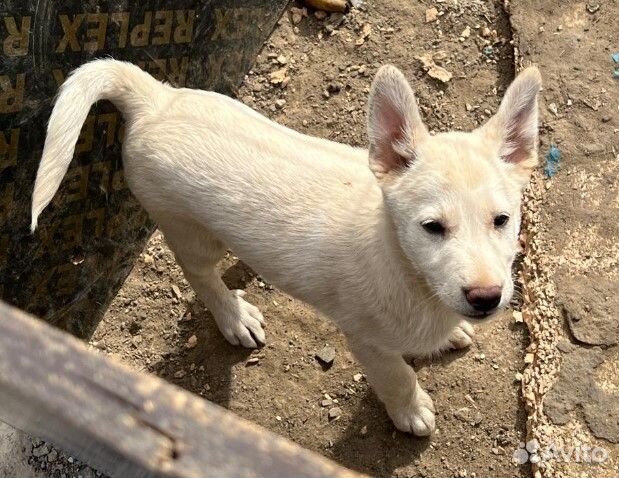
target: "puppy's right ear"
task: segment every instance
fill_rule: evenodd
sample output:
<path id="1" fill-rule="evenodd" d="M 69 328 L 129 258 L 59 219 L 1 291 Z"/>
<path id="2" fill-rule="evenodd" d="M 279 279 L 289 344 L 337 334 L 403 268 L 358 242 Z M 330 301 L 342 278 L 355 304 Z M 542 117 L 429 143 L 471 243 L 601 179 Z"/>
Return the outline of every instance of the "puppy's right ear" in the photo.
<path id="1" fill-rule="evenodd" d="M 368 121 L 369 153 L 370 168 L 379 180 L 390 173 L 404 170 L 415 158 L 417 145 L 428 133 L 426 128 L 421 119 L 413 91 L 403 74 L 395 66 L 387 65 L 380 68 L 372 84 L 369 100 Z"/>

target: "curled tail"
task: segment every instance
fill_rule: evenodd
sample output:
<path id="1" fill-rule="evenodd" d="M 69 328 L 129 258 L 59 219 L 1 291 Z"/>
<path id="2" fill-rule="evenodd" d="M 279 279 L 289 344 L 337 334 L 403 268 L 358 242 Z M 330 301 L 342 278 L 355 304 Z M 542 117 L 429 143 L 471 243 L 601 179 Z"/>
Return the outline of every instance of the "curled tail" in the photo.
<path id="1" fill-rule="evenodd" d="M 92 104 L 102 99 L 111 100 L 121 111 L 127 120 L 135 114 L 156 102 L 156 92 L 164 86 L 133 64 L 109 59 L 103 59 L 90 62 L 74 70 L 61 87 L 49 121 L 44 148 L 35 183 L 32 200 L 32 213 L 31 231 L 36 230 L 38 216 L 51 201 L 69 167 L 77 141 Z"/>

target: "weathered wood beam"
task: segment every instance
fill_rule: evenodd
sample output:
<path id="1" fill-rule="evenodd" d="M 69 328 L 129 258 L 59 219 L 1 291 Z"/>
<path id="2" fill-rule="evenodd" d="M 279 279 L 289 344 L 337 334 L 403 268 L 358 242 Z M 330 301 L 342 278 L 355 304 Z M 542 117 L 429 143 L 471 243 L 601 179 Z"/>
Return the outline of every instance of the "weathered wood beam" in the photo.
<path id="1" fill-rule="evenodd" d="M 86 346 L 82 341 L 18 310 L 0 302 L 0 419 L 28 433 L 49 441 L 70 452 L 88 464 L 113 477 L 228 477 L 232 478 L 253 477 L 356 477 L 360 476 L 232 414 L 228 411 L 151 375 L 137 372 Z"/>

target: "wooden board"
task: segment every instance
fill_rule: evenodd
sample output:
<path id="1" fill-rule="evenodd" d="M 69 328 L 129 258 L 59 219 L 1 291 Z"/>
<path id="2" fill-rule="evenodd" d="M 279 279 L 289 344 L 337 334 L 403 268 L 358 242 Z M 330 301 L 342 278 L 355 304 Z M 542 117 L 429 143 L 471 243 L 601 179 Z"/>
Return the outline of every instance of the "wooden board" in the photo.
<path id="1" fill-rule="evenodd" d="M 41 437 L 70 452 L 88 464 L 113 477 L 270 477 L 320 477 L 351 478 L 360 476 L 232 414 L 224 409 L 151 375 L 136 372 L 98 352 L 89 349 L 79 340 L 5 304 L 0 303 L 0 419 L 33 435 Z"/>
<path id="2" fill-rule="evenodd" d="M 128 273 L 154 227 L 124 184 L 120 155 L 124 121 L 111 103 L 103 102 L 93 107 L 83 129 L 71 167 L 56 197 L 40 218 L 40 227 L 33 236 L 29 231 L 31 194 L 54 96 L 69 71 L 91 59 L 108 56 L 136 63 L 157 78 L 176 85 L 215 90 L 231 94 L 243 78 L 289 0 L 139 0 L 0 0 L 0 298 L 82 337 L 90 334 Z"/>

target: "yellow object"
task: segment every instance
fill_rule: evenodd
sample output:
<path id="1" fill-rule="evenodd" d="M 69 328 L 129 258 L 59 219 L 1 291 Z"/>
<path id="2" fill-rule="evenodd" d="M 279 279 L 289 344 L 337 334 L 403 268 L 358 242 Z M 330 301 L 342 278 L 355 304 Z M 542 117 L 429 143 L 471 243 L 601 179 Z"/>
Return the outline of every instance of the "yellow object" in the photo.
<path id="1" fill-rule="evenodd" d="M 305 0 L 305 3 L 309 6 L 316 9 L 325 11 L 330 12 L 345 12 L 346 8 L 346 0 Z"/>

